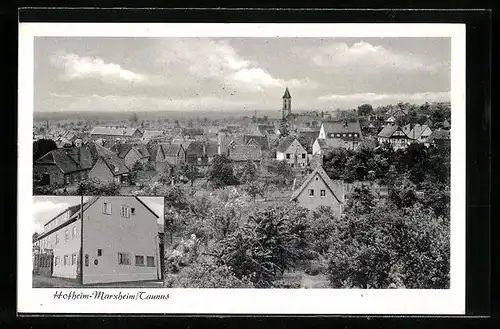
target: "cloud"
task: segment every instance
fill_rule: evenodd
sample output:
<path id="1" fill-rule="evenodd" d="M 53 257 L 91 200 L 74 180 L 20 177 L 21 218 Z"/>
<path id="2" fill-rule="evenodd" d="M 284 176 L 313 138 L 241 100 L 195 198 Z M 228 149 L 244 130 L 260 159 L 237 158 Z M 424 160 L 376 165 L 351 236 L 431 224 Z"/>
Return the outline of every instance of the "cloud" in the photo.
<path id="1" fill-rule="evenodd" d="M 244 58 L 225 40 L 195 39 L 177 39 L 163 44 L 167 50 L 163 54 L 162 62 L 172 65 L 176 65 L 183 64 L 187 66 L 187 71 L 191 74 L 200 78 L 210 79 L 215 78 L 237 89 L 241 88 L 247 91 L 262 91 L 266 88 L 271 87 L 276 87 L 283 88 L 287 86 L 315 88 L 319 85 L 308 78 L 302 79 L 283 79 L 273 76 L 255 62 Z"/>
<path id="2" fill-rule="evenodd" d="M 320 96 L 316 99 L 323 102 L 334 102 L 338 101 L 351 102 L 377 102 L 381 101 L 390 102 L 410 102 L 423 103 L 427 101 L 450 101 L 450 92 L 424 92 L 422 93 L 394 93 L 390 94 L 378 93 L 367 93 L 345 94 L 332 94 Z"/>
<path id="3" fill-rule="evenodd" d="M 150 84 L 159 84 L 159 78 L 138 73 L 122 68 L 120 65 L 106 62 L 102 59 L 98 57 L 80 56 L 73 53 L 58 53 L 51 58 L 51 63 L 56 67 L 63 69 L 62 79 L 71 80 L 87 78 L 98 78 L 104 81 L 111 82 L 118 82 L 120 81 L 129 83 Z"/>
<path id="4" fill-rule="evenodd" d="M 442 64 L 429 61 L 429 59 L 409 53 L 399 52 L 366 42 L 361 41 L 350 45 L 343 43 L 337 43 L 331 44 L 319 49 L 316 54 L 312 56 L 312 61 L 317 65 L 323 67 L 340 68 L 348 66 L 357 66 L 358 69 L 392 69 L 406 71 L 417 71 L 421 70 L 428 71 L 433 71 Z"/>
<path id="5" fill-rule="evenodd" d="M 43 232 L 43 226 L 52 218 L 57 215 L 70 206 L 70 204 L 62 202 L 54 202 L 46 200 L 42 201 L 33 201 L 33 231 L 38 232 Z"/>

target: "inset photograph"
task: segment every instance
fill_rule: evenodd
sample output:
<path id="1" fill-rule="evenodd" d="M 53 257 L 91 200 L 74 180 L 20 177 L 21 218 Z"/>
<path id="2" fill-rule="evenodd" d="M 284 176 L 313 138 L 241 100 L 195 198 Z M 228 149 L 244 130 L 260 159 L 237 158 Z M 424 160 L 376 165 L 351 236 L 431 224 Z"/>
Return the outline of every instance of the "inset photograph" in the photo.
<path id="1" fill-rule="evenodd" d="M 162 287 L 163 264 L 161 260 L 163 252 L 163 216 L 164 202 L 162 197 L 106 196 L 34 196 L 33 229 L 33 288 L 96 287 L 146 287 L 157 288 Z"/>

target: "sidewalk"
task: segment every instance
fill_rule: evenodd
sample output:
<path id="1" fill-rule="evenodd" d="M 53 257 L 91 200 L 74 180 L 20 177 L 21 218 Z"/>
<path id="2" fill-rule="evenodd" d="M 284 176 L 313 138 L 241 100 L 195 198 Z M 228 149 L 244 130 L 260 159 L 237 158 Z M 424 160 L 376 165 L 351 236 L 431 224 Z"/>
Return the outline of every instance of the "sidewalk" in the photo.
<path id="1" fill-rule="evenodd" d="M 71 279 L 52 277 L 37 276 L 33 276 L 32 284 L 33 288 L 72 288 L 70 287 L 79 288 L 163 288 L 163 281 L 160 280 L 152 281 L 120 282 L 107 283 L 93 284 L 81 285 L 77 280 Z"/>

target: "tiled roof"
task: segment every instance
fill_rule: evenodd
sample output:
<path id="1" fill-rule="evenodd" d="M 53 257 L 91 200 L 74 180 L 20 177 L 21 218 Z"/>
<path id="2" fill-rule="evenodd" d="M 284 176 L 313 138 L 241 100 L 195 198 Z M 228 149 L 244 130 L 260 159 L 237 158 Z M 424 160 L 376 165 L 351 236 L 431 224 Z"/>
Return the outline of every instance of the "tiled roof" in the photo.
<path id="1" fill-rule="evenodd" d="M 335 192 L 336 189 L 333 182 L 321 166 L 317 166 L 315 170 L 310 174 L 298 189 L 294 191 L 290 200 L 291 201 L 295 200 L 300 194 L 309 184 L 309 183 L 318 173 L 320 177 L 321 177 L 336 199 L 339 203 L 343 203 L 342 202 L 339 197 Z"/>
<path id="2" fill-rule="evenodd" d="M 290 137 L 285 137 L 285 138 L 281 140 L 277 148 L 277 151 L 282 153 L 285 152 L 296 139 L 297 138 L 293 137 L 288 136 Z"/>
<path id="3" fill-rule="evenodd" d="M 137 144 L 139 145 L 135 145 L 134 147 L 138 152 L 141 156 L 143 158 L 148 158 L 150 155 L 146 146 L 142 144 Z"/>
<path id="4" fill-rule="evenodd" d="M 379 132 L 378 137 L 382 137 L 387 138 L 391 137 L 394 133 L 395 131 L 399 129 L 399 126 L 397 125 L 392 125 L 388 124 Z"/>
<path id="5" fill-rule="evenodd" d="M 113 153 L 112 155 L 106 155 L 100 156 L 100 159 L 102 159 L 108 167 L 114 176 L 128 173 L 129 171 L 125 164 L 123 160 Z"/>
<path id="6" fill-rule="evenodd" d="M 133 135 L 139 129 L 135 128 L 119 128 L 99 127 L 95 127 L 90 133 L 90 135 L 109 135 L 118 137 L 123 136 L 129 137 Z"/>
<path id="7" fill-rule="evenodd" d="M 195 136 L 199 136 L 204 134 L 204 133 L 203 129 L 195 128 L 182 128 L 182 133 L 181 131 L 182 136 L 188 135 L 192 137 Z"/>
<path id="8" fill-rule="evenodd" d="M 163 131 L 157 130 L 145 130 L 142 136 L 143 139 L 150 139 L 154 137 L 161 136 L 163 135 Z"/>
<path id="9" fill-rule="evenodd" d="M 318 130 L 308 130 L 300 131 L 298 132 L 299 136 L 301 136 L 308 141 L 308 145 L 312 145 L 317 138 L 318 138 L 320 132 L 319 128 Z"/>
<path id="10" fill-rule="evenodd" d="M 257 161 L 261 160 L 262 153 L 260 149 L 257 147 L 255 147 L 247 145 L 237 145 L 230 149 L 229 158 L 233 161 L 249 161 L 247 160 Z"/>
<path id="11" fill-rule="evenodd" d="M 251 140 L 253 140 L 260 146 L 262 150 L 266 150 L 269 149 L 269 142 L 267 138 L 267 136 L 261 135 L 244 135 L 243 138 L 245 144 L 247 144 L 251 142 Z"/>
<path id="12" fill-rule="evenodd" d="M 165 157 L 170 156 L 177 156 L 179 151 L 184 148 L 183 147 L 181 144 L 160 144 L 162 151 Z"/>
<path id="13" fill-rule="evenodd" d="M 416 124 L 407 134 L 405 130 L 405 132 L 408 137 L 414 139 L 419 139 L 424 131 L 429 128 L 430 129 L 427 125 L 424 125 Z"/>
<path id="14" fill-rule="evenodd" d="M 319 145 L 321 149 L 334 148 L 341 148 L 345 147 L 345 142 L 344 140 L 335 138 L 321 139 L 318 138 L 317 140 Z"/>
<path id="15" fill-rule="evenodd" d="M 63 173 L 69 173 L 81 170 L 88 169 L 92 168 L 92 157 L 89 149 L 85 147 L 74 147 L 67 149 L 61 149 L 53 150 L 49 152 L 37 160 L 34 164 L 53 164 L 57 166 Z"/>
<path id="16" fill-rule="evenodd" d="M 449 140 L 450 138 L 450 131 L 448 130 L 434 130 L 431 134 L 426 140 L 426 142 L 430 143 L 436 140 Z"/>
<path id="17" fill-rule="evenodd" d="M 326 121 L 322 123 L 325 133 L 329 138 L 329 134 L 336 133 L 334 134 L 340 133 L 338 134 L 351 133 L 357 133 L 359 138 L 361 137 L 361 130 L 360 126 L 359 121 Z"/>

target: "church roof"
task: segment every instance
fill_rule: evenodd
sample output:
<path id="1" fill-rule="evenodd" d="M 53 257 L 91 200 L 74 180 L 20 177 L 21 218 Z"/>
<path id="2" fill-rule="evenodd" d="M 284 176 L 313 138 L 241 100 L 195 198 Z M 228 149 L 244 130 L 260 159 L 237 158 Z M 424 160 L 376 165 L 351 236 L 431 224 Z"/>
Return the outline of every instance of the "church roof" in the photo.
<path id="1" fill-rule="evenodd" d="M 291 96 L 288 89 L 287 87 L 283 96 L 284 100 L 286 98 L 291 98 Z"/>

